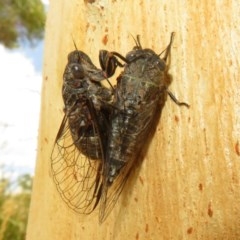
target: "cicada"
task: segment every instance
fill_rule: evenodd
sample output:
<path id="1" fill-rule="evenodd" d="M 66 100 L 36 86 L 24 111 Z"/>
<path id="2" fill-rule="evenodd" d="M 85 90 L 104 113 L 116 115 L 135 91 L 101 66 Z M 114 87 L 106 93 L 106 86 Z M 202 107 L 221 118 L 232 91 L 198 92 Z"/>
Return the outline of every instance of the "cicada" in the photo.
<path id="1" fill-rule="evenodd" d="M 79 213 L 90 214 L 99 204 L 99 219 L 102 223 L 111 211 L 119 197 L 122 190 L 135 165 L 139 156 L 156 124 L 168 94 L 177 104 L 189 106 L 185 103 L 180 103 L 168 89 L 170 82 L 168 72 L 169 65 L 167 61 L 169 56 L 173 38 L 173 33 L 170 42 L 162 57 L 150 49 L 143 49 L 138 38 L 135 47 L 124 57 L 116 52 L 100 51 L 100 64 L 102 69 L 97 69 L 86 54 L 77 50 L 69 54 L 68 60 L 63 79 L 63 96 L 65 107 L 65 116 L 57 136 L 51 159 L 53 176 L 59 192 L 69 207 Z M 117 66 L 123 66 L 117 59 L 117 56 L 125 62 L 123 71 L 117 79 L 117 88 L 105 88 L 99 82 L 113 75 Z"/>
<path id="2" fill-rule="evenodd" d="M 64 117 L 57 135 L 51 157 L 51 166 L 52 174 L 59 192 L 62 198 L 70 208 L 79 213 L 90 214 L 96 207 L 101 197 L 102 192 L 103 176 L 102 175 L 107 143 L 107 133 L 109 125 L 109 118 L 111 111 L 111 106 L 113 95 L 113 89 L 105 87 L 101 84 L 101 81 L 113 75 L 118 62 L 112 54 L 108 55 L 104 52 L 100 52 L 101 65 L 106 69 L 98 69 L 92 62 L 88 55 L 81 51 L 75 50 L 68 55 L 68 61 L 63 76 L 62 94 L 64 103 Z"/>
<path id="3" fill-rule="evenodd" d="M 144 149 L 148 139 L 154 131 L 168 94 L 179 105 L 183 105 L 189 107 L 189 105 L 178 101 L 171 92 L 168 91 L 168 87 L 171 81 L 168 72 L 169 68 L 168 61 L 174 34 L 172 33 L 170 42 L 166 49 L 162 54 L 165 53 L 161 59 L 161 54 L 156 54 L 152 49 L 142 49 L 138 36 L 134 49 L 127 54 L 125 59 L 126 63 L 124 70 L 117 79 L 117 84 L 114 95 L 113 106 L 110 117 L 110 125 L 107 139 L 106 156 L 103 168 L 103 180 L 100 214 L 100 220 L 104 220 L 114 206 L 127 180 L 136 164 L 142 149 Z"/>

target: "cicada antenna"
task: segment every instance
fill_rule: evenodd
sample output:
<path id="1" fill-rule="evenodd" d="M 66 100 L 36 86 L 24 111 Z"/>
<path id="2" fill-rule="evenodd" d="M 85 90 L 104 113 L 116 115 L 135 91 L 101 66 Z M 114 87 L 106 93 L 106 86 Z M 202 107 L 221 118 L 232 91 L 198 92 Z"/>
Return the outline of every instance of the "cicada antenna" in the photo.
<path id="1" fill-rule="evenodd" d="M 137 35 L 137 42 L 138 46 L 142 49 L 142 47 L 140 41 L 140 35 Z"/>
<path id="2" fill-rule="evenodd" d="M 72 40 L 76 51 L 77 50 L 78 50 L 76 43 L 72 34 L 71 33 Z"/>
<path id="3" fill-rule="evenodd" d="M 166 62 L 171 50 L 171 47 L 174 39 L 175 33 L 176 32 L 172 32 L 171 34 L 170 41 L 166 49 L 165 49 L 157 56 L 161 56 L 163 52 L 164 53 L 165 51 L 165 54 L 163 58 L 162 59 Z"/>
<path id="4" fill-rule="evenodd" d="M 142 47 L 140 41 L 140 35 L 138 34 L 135 39 L 134 37 L 130 32 L 130 34 L 134 41 L 136 45 L 135 48 L 139 48 L 142 49 Z"/>
<path id="5" fill-rule="evenodd" d="M 137 47 L 138 44 L 137 41 L 134 36 L 130 33 L 130 34 L 134 41 Z"/>

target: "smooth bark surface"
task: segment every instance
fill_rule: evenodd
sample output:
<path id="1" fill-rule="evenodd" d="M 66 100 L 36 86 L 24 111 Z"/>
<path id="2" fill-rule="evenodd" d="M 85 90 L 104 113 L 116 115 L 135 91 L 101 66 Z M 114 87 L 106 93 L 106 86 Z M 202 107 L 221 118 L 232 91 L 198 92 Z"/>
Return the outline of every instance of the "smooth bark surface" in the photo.
<path id="1" fill-rule="evenodd" d="M 240 76 L 239 72 L 240 66 L 240 1 L 181 1 L 171 0 L 165 1 L 111 0 L 91 1 L 75 0 L 67 1 L 51 0 L 46 29 L 41 118 L 39 133 L 38 153 L 27 235 L 27 240 L 105 239 L 128 239 L 240 239 Z M 55 138 L 63 116 L 63 103 L 61 95 L 62 76 L 67 60 L 67 54 L 74 49 L 73 38 L 79 49 L 87 53 L 98 67 L 98 50 L 103 49 L 119 52 L 124 55 L 135 45 L 132 36 L 140 34 L 143 47 L 151 48 L 159 54 L 167 45 L 172 31 L 176 32 L 171 55 L 171 65 L 170 69 L 173 79 L 170 89 L 179 100 L 188 102 L 191 106 L 190 110 L 178 106 L 168 98 L 155 134 L 140 168 L 134 173 L 134 177 L 127 186 L 111 214 L 103 224 L 99 225 L 97 211 L 89 216 L 77 215 L 68 208 L 59 196 L 51 176 L 50 165 L 50 157 Z"/>

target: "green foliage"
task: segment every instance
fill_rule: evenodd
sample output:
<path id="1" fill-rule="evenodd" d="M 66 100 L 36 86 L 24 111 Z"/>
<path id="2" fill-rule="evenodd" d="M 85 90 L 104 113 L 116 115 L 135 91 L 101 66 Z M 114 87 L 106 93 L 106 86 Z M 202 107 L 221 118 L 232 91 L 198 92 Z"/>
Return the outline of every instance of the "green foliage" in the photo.
<path id="1" fill-rule="evenodd" d="M 24 41 L 27 40 L 31 42 L 29 43 L 34 43 L 35 40 L 43 39 L 43 33 L 45 21 L 46 16 L 45 15 L 44 5 L 42 4 L 41 0 L 0 0 L 0 42 L 4 45 L 9 48 L 13 48 L 18 46 L 20 41 Z"/>
<path id="2" fill-rule="evenodd" d="M 32 179 L 30 175 L 26 174 L 27 175 L 20 176 L 17 181 L 17 185 L 15 186 L 14 190 L 10 188 L 12 188 L 12 184 L 10 184 L 9 180 L 5 179 L 0 180 L 0 240 L 25 240 L 27 221 L 29 208 L 31 195 Z"/>

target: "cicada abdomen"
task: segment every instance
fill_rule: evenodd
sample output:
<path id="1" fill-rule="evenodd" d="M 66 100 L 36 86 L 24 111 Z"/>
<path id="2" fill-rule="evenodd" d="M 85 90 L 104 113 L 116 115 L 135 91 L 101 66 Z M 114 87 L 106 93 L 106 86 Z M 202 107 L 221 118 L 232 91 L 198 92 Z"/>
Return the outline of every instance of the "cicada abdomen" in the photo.
<path id="1" fill-rule="evenodd" d="M 101 197 L 102 187 L 102 170 L 105 157 L 107 140 L 107 131 L 109 123 L 109 117 L 111 109 L 110 106 L 112 102 L 112 90 L 102 86 L 100 82 L 113 74 L 116 66 L 113 64 L 108 69 L 112 72 L 107 72 L 96 68 L 88 56 L 82 51 L 75 50 L 68 55 L 68 61 L 63 76 L 63 82 L 62 93 L 65 107 L 64 108 L 65 115 L 58 133 L 56 139 L 51 158 L 51 164 L 52 174 L 60 194 L 69 207 L 79 213 L 91 213 L 97 205 Z M 108 63 L 111 64 L 112 60 Z"/>
<path id="2" fill-rule="evenodd" d="M 137 161 L 140 153 L 145 146 L 147 140 L 156 127 L 156 119 L 159 119 L 161 111 L 165 103 L 168 92 L 168 87 L 170 83 L 168 72 L 169 67 L 167 62 L 172 44 L 173 34 L 172 34 L 170 43 L 166 49 L 163 59 L 151 49 L 142 49 L 138 38 L 136 47 L 126 55 L 126 64 L 123 71 L 117 79 L 117 86 L 115 90 L 115 95 L 113 103 L 114 107 L 110 117 L 110 129 L 108 135 L 108 139 L 106 157 L 106 161 L 104 164 L 104 175 L 103 190 L 101 199 L 100 216 L 100 221 L 103 221 L 110 212 L 123 188 L 125 183 Z M 173 96 L 176 104 L 188 106 L 187 104 L 178 102 Z"/>

